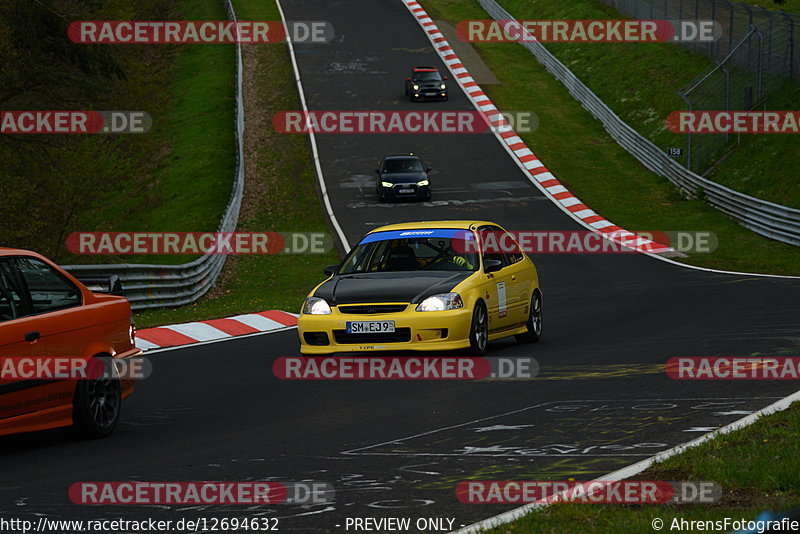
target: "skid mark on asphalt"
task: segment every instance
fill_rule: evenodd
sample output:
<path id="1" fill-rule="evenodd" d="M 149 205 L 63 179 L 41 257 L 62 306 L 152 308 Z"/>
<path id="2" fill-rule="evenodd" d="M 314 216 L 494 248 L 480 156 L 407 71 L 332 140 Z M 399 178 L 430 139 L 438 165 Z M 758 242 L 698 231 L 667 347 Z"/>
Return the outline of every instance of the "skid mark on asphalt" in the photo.
<path id="1" fill-rule="evenodd" d="M 461 206 L 487 204 L 492 205 L 499 203 L 522 204 L 530 202 L 540 202 L 547 199 L 539 196 L 526 196 L 518 197 L 500 197 L 480 199 L 465 199 L 463 200 L 455 199 L 421 202 L 416 204 L 427 207 Z M 395 204 L 387 203 L 377 204 L 373 201 L 357 201 L 346 204 L 349 209 L 357 209 L 364 208 L 371 209 L 384 208 L 391 209 L 400 207 L 402 208 L 404 204 Z"/>
<path id="2" fill-rule="evenodd" d="M 526 458 L 547 457 L 611 457 L 642 458 L 651 456 L 672 446 L 664 436 L 669 434 L 674 435 L 687 429 L 704 428 L 710 431 L 740 418 L 739 411 L 763 403 L 764 399 L 675 399 L 612 401 L 594 400 L 559 401 L 540 404 L 520 410 L 390 441 L 342 452 L 346 455 L 394 456 Z M 491 432 L 486 432 L 486 428 L 496 428 Z"/>
<path id="3" fill-rule="evenodd" d="M 620 378 L 644 375 L 657 374 L 663 374 L 665 371 L 665 364 L 614 364 L 610 365 L 586 365 L 564 366 L 549 366 L 541 368 L 540 373 L 536 376 L 536 380 L 570 380 L 616 378 Z"/>
<path id="4" fill-rule="evenodd" d="M 570 478 L 577 480 L 591 480 L 630 464 L 629 460 L 622 458 L 576 458 L 572 457 L 551 461 L 510 462 L 499 464 L 481 465 L 472 469 L 466 468 L 437 477 L 433 480 L 419 483 L 414 487 L 418 490 L 439 490 L 452 492 L 459 483 L 466 480 L 566 480 Z"/>

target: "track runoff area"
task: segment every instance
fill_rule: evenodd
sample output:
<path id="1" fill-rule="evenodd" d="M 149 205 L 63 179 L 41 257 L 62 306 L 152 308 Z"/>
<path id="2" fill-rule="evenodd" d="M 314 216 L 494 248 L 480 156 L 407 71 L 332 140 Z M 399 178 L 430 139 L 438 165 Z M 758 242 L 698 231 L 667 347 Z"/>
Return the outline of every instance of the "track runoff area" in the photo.
<path id="1" fill-rule="evenodd" d="M 765 376 L 738 377 L 754 354 L 784 356 L 793 349 L 800 287 L 796 280 L 709 272 L 681 267 L 637 253 L 567 253 L 535 254 L 544 300 L 544 335 L 537 345 L 521 345 L 511 339 L 492 342 L 485 357 L 426 364 L 419 355 L 399 354 L 402 369 L 349 356 L 307 374 L 311 359 L 299 360 L 297 332 L 292 329 L 161 351 L 150 356 L 152 371 L 125 405 L 122 422 L 111 439 L 85 442 L 57 433 L 3 437 L 3 487 L 0 491 L 0 517 L 18 520 L 10 529 L 167 531 L 171 532 L 265 530 L 333 532 L 450 532 L 556 494 L 590 506 L 595 502 L 713 502 L 725 488 L 674 481 L 614 482 L 603 477 L 743 418 L 796 391 L 796 382 L 772 376 L 792 368 L 783 360 Z M 320 183 L 336 232 L 350 248 L 369 230 L 384 224 L 425 220 L 491 220 L 514 232 L 583 232 L 587 230 L 535 186 L 491 130 L 480 133 L 337 133 L 314 135 Z M 280 3 L 287 21 L 325 20 L 337 35 L 326 43 L 296 42 L 292 49 L 307 109 L 280 111 L 302 113 L 391 111 L 472 113 L 476 110 L 414 15 L 402 2 L 383 0 L 364 4 L 308 0 Z M 414 153 L 432 167 L 433 199 L 424 202 L 378 203 L 373 170 L 384 155 Z M 432 65 L 448 78 L 448 100 L 434 103 L 411 103 L 400 88 L 413 65 Z M 426 379 L 400 380 L 390 373 L 427 373 Z M 292 377 L 274 372 L 286 361 L 293 361 Z M 357 380 L 372 372 L 384 373 L 379 379 Z M 55 525 L 56 520 L 84 522 Z"/>

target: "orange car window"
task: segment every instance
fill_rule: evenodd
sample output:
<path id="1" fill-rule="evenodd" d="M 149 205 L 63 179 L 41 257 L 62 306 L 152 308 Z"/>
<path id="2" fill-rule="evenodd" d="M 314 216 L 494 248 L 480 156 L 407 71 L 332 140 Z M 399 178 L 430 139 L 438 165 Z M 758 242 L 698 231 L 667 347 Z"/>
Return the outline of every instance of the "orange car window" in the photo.
<path id="1" fill-rule="evenodd" d="M 78 289 L 49 266 L 40 260 L 29 258 L 15 258 L 14 262 L 25 281 L 31 298 L 33 314 L 38 314 L 81 305 L 81 295 Z"/>
<path id="2" fill-rule="evenodd" d="M 19 278 L 19 273 L 12 269 L 10 261 L 0 261 L 0 322 L 15 319 L 26 315 L 25 304 L 23 297 L 24 287 Z"/>

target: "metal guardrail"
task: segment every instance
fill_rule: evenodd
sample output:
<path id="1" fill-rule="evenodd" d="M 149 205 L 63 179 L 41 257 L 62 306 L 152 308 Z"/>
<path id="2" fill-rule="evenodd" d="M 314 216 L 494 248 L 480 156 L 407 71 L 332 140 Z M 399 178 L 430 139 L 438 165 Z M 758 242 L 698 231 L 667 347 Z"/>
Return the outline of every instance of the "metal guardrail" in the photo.
<path id="1" fill-rule="evenodd" d="M 528 49 L 545 68 L 567 87 L 571 95 L 575 98 L 596 118 L 602 122 L 605 128 L 616 141 L 646 167 L 657 174 L 664 177 L 688 194 L 704 199 L 710 205 L 734 218 L 745 227 L 764 236 L 800 247 L 800 210 L 773 203 L 743 194 L 697 175 L 676 162 L 653 143 L 634 130 L 617 115 L 573 73 L 539 42 L 525 41 L 519 43 Z M 494 0 L 476 0 L 497 21 L 516 20 Z"/>
<path id="2" fill-rule="evenodd" d="M 218 279 L 227 257 L 223 254 L 207 254 L 192 262 L 176 265 L 132 264 L 93 265 L 73 265 L 62 266 L 72 274 L 78 276 L 103 276 L 115 274 L 122 280 L 125 292 L 133 310 L 185 305 L 194 302 L 210 290 Z M 242 62 L 241 45 L 237 43 L 236 131 L 237 161 L 232 193 L 218 228 L 218 232 L 231 232 L 236 229 L 244 188 L 244 159 L 242 142 L 244 133 L 244 113 L 242 95 Z M 224 0 L 229 20 L 236 21 L 236 16 L 231 0 Z"/>

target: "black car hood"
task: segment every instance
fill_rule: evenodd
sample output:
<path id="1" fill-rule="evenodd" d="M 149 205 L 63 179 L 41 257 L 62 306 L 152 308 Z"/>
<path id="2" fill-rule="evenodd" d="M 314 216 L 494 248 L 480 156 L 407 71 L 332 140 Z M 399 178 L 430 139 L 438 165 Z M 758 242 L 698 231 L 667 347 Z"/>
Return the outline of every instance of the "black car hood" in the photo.
<path id="1" fill-rule="evenodd" d="M 418 172 L 390 173 L 385 173 L 381 175 L 381 181 L 386 181 L 394 184 L 409 183 L 417 183 L 422 180 L 427 179 L 427 173 L 420 171 Z"/>
<path id="2" fill-rule="evenodd" d="M 418 303 L 431 295 L 450 292 L 454 287 L 473 273 L 472 271 L 415 271 L 407 272 L 363 273 L 358 274 L 336 275 L 321 285 L 313 295 L 322 298 L 332 305 L 360 303 L 391 302 L 403 302 Z"/>
<path id="3" fill-rule="evenodd" d="M 440 89 L 440 87 L 443 82 L 441 80 L 437 81 L 415 81 L 414 83 L 422 88 L 431 88 Z"/>

